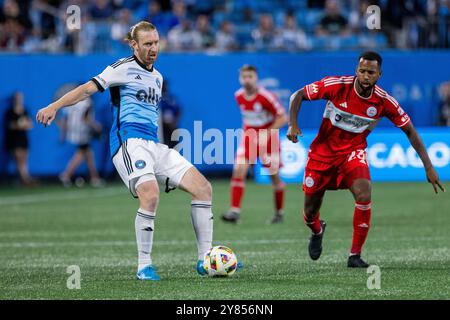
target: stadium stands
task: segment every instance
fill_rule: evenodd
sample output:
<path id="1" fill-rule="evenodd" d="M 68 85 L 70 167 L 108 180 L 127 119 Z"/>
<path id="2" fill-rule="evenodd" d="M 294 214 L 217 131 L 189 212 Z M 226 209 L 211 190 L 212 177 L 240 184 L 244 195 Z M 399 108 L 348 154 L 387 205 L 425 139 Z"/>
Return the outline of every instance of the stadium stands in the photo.
<path id="1" fill-rule="evenodd" d="M 275 51 L 331 50 L 373 48 L 450 48 L 450 6 L 449 2 L 430 0 L 406 1 L 364 1 L 346 0 L 342 1 L 330 0 L 317 1 L 307 0 L 198 0 L 173 1 L 161 0 L 99 0 L 93 1 L 79 0 L 69 2 L 81 8 L 81 29 L 71 31 L 66 28 L 67 9 L 68 3 L 64 1 L 24 0 L 0 0 L 0 51 L 29 52 L 119 53 L 127 48 L 120 37 L 126 34 L 126 26 L 143 19 L 153 22 L 160 30 L 164 51 L 198 51 L 208 49 L 217 51 L 240 50 L 251 51 L 256 50 Z M 300 33 L 304 33 L 307 45 L 296 46 L 280 44 L 265 46 L 258 45 L 258 31 L 260 16 L 269 15 L 273 20 L 273 37 L 279 37 L 283 30 L 286 16 L 293 15 L 296 21 L 295 30 Z M 213 32 L 216 36 L 214 43 L 188 46 L 166 41 L 169 34 L 182 24 L 190 24 L 189 36 L 202 37 L 197 21 L 198 15 L 207 15 Z M 346 29 L 345 33 L 333 34 L 321 32 L 324 22 L 330 27 L 330 20 L 323 20 L 333 5 L 342 19 L 338 22 Z M 374 31 L 367 30 L 365 17 L 369 3 L 379 5 L 381 9 L 381 29 Z M 217 32 L 224 21 L 230 22 L 230 33 L 237 44 L 228 49 L 218 44 Z M 331 18 L 331 28 L 336 28 L 336 20 Z M 182 41 L 182 37 L 177 36 L 175 41 Z"/>

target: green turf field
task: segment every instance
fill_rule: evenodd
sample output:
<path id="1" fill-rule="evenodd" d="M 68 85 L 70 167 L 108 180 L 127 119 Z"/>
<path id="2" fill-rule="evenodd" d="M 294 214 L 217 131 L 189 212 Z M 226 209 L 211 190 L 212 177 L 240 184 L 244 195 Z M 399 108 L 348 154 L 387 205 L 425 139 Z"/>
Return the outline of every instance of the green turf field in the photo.
<path id="1" fill-rule="evenodd" d="M 196 247 L 190 217 L 189 196 L 179 191 L 162 195 L 156 223 L 153 259 L 162 278 L 161 283 L 135 281 L 136 253 L 134 233 L 135 210 L 138 205 L 122 184 L 100 189 L 63 189 L 55 186 L 30 190 L 0 188 L 0 299 L 436 299 L 450 299 L 450 193 L 434 195 L 430 185 L 423 183 L 373 184 L 372 228 L 365 249 L 364 258 L 370 263 L 377 264 L 381 270 L 381 290 L 369 290 L 366 286 L 368 275 L 365 270 L 346 269 L 346 259 L 351 240 L 353 207 L 353 201 L 348 191 L 327 192 L 321 215 L 328 223 L 321 260 L 314 262 L 310 260 L 307 251 L 309 231 L 303 224 L 299 211 L 303 201 L 303 196 L 298 186 L 288 186 L 286 198 L 286 219 L 284 224 L 272 226 L 265 223 L 272 215 L 272 195 L 270 187 L 248 183 L 244 200 L 242 223 L 236 226 L 226 225 L 220 221 L 219 215 L 228 208 L 228 181 L 214 181 L 215 243 L 229 245 L 247 266 L 230 278 L 201 278 L 195 273 Z M 66 286 L 68 265 L 79 265 L 81 272 L 81 290 L 69 290 Z"/>

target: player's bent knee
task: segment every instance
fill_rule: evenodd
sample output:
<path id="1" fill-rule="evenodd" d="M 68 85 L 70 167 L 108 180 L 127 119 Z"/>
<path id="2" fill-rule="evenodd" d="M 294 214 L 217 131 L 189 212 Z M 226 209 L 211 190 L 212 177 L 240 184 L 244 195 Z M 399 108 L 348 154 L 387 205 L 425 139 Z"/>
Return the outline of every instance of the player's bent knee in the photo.
<path id="1" fill-rule="evenodd" d="M 146 193 L 139 193 L 140 206 L 144 209 L 150 211 L 155 212 L 157 208 L 159 201 L 159 196 Z"/>
<path id="2" fill-rule="evenodd" d="M 208 180 L 204 179 L 200 185 L 197 191 L 197 197 L 202 198 L 198 200 L 201 200 L 210 201 L 212 198 L 212 186 L 210 182 Z"/>
<path id="3" fill-rule="evenodd" d="M 150 181 L 139 184 L 136 188 L 137 193 L 140 203 L 141 207 L 146 210 L 152 211 L 156 211 L 159 201 L 159 190 L 158 186 L 156 182 Z"/>
<path id="4" fill-rule="evenodd" d="M 371 195 L 370 191 L 364 191 L 359 193 L 358 193 L 355 198 L 356 202 L 362 202 L 364 203 L 371 202 Z"/>

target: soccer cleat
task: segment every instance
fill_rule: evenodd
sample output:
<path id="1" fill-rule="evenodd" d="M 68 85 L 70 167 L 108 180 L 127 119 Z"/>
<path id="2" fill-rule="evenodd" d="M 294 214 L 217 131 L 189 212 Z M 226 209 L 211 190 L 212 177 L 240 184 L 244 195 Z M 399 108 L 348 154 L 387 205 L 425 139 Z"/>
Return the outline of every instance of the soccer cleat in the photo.
<path id="1" fill-rule="evenodd" d="M 318 260 L 322 252 L 322 241 L 326 226 L 326 222 L 322 220 L 320 221 L 322 230 L 320 234 L 312 234 L 310 238 L 309 246 L 308 247 L 310 258 L 313 260 Z"/>
<path id="2" fill-rule="evenodd" d="M 71 179 L 66 176 L 62 174 L 60 175 L 58 176 L 60 177 L 58 177 L 60 181 L 65 188 L 68 188 L 72 186 L 72 184 Z"/>
<path id="3" fill-rule="evenodd" d="M 147 280 L 158 281 L 160 280 L 160 276 L 157 274 L 155 268 L 151 265 L 149 265 L 145 267 L 137 272 L 136 277 L 139 280 Z"/>
<path id="4" fill-rule="evenodd" d="M 91 179 L 90 181 L 90 185 L 95 188 L 100 188 L 105 187 L 106 184 L 104 180 L 99 178 L 95 178 L 97 179 Z"/>
<path id="5" fill-rule="evenodd" d="M 229 211 L 221 216 L 222 220 L 226 222 L 237 224 L 240 218 L 240 213 L 235 212 L 231 211 Z"/>
<path id="6" fill-rule="evenodd" d="M 275 224 L 282 223 L 284 219 L 284 214 L 276 213 L 275 213 L 270 222 L 271 224 Z"/>
<path id="7" fill-rule="evenodd" d="M 350 268 L 367 268 L 369 267 L 369 263 L 368 265 L 364 260 L 363 261 L 360 255 L 350 255 L 348 259 L 348 261 L 347 266 Z"/>
<path id="8" fill-rule="evenodd" d="M 196 270 L 197 268 L 197 272 L 200 276 L 204 276 L 208 274 L 208 273 L 203 266 L 204 261 L 202 260 L 198 260 Z"/>

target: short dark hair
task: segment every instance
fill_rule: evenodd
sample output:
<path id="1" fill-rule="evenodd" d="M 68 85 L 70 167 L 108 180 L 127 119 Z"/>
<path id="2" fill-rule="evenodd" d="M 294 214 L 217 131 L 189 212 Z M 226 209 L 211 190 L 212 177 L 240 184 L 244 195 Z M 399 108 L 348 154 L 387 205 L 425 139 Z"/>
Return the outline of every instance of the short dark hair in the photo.
<path id="1" fill-rule="evenodd" d="M 256 73 L 257 73 L 257 68 L 253 65 L 248 64 L 244 64 L 239 70 L 241 72 L 248 71 L 252 71 Z"/>
<path id="2" fill-rule="evenodd" d="M 382 61 L 382 57 L 377 52 L 371 51 L 368 51 L 364 52 L 359 56 L 358 61 L 362 60 L 361 59 L 361 58 L 365 60 L 376 61 L 378 62 L 378 65 L 381 69 Z"/>

